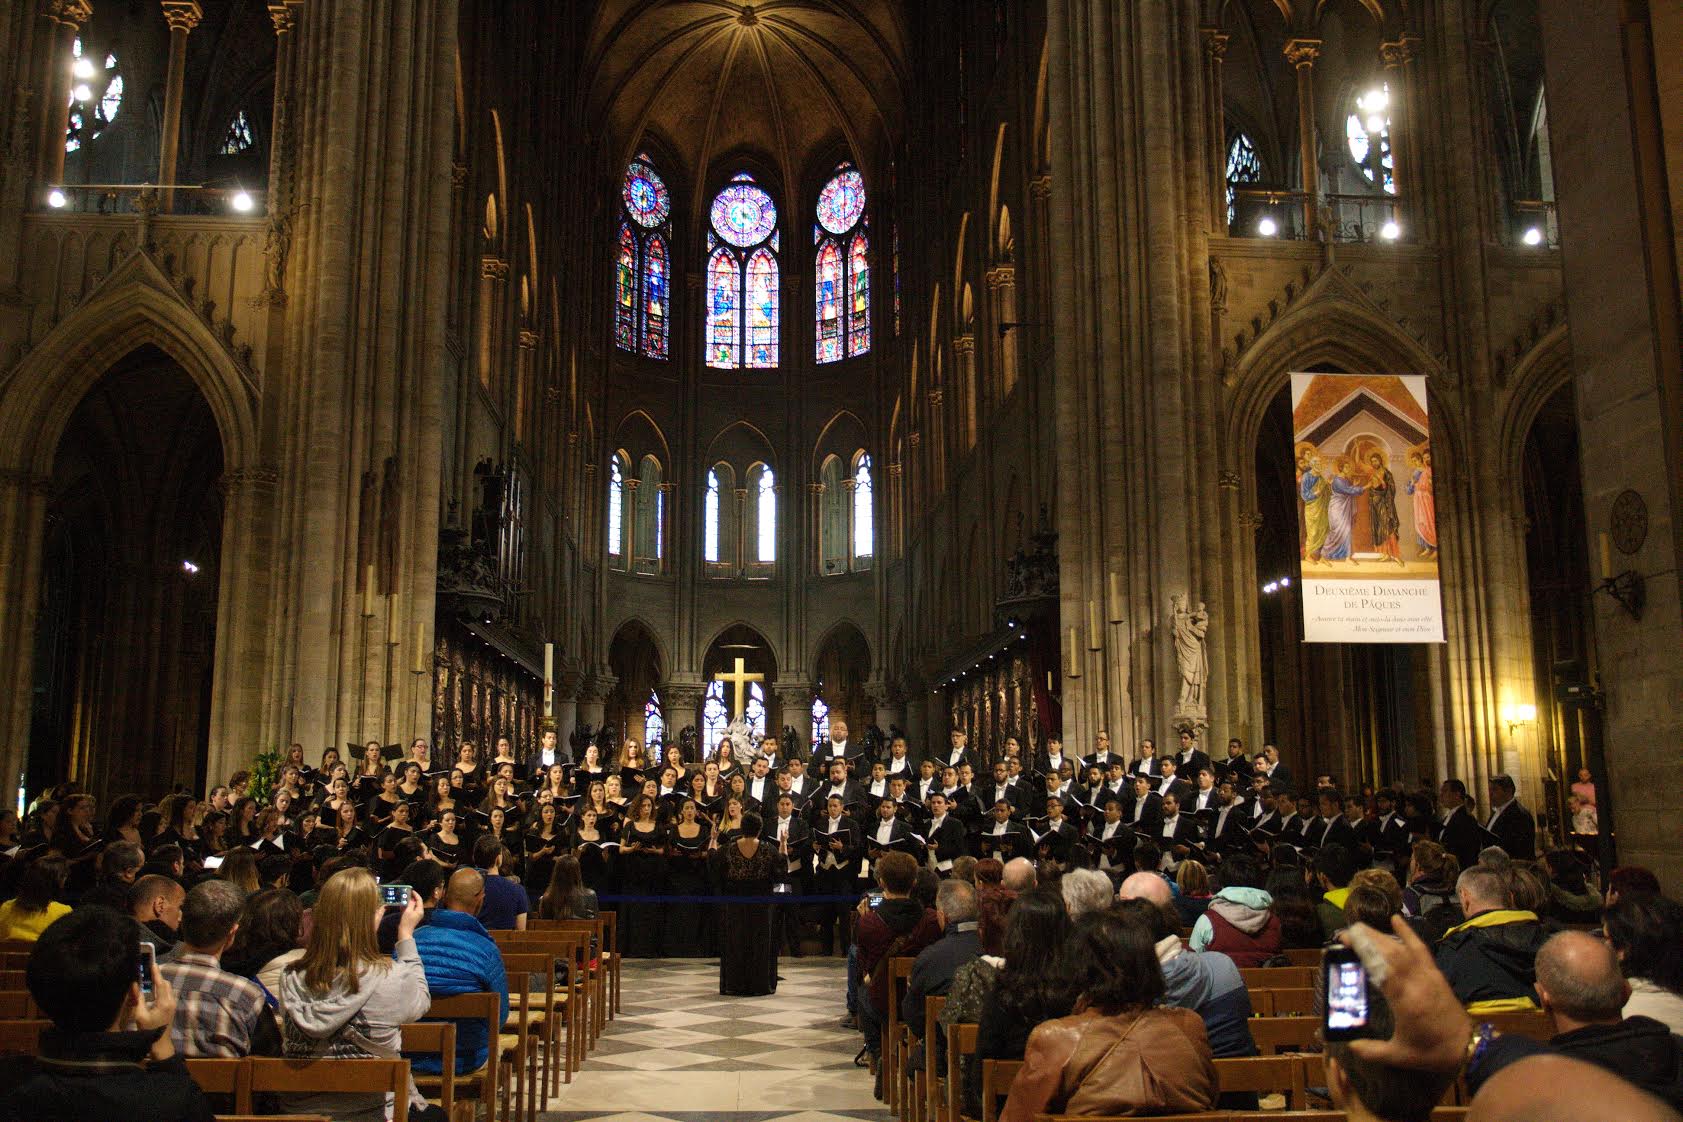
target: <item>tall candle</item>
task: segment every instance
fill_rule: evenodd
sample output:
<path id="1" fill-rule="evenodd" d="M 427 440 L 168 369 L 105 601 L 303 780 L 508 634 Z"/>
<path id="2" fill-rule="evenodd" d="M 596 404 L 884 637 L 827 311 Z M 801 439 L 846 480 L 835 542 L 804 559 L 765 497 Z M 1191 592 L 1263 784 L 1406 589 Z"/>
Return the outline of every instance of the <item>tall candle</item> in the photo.
<path id="1" fill-rule="evenodd" d="M 1097 600 L 1093 599 L 1088 602 L 1088 644 L 1090 649 L 1095 650 L 1101 649 L 1103 641 L 1103 625 L 1101 607 Z"/>
<path id="2" fill-rule="evenodd" d="M 424 619 L 417 619 L 415 631 L 414 669 L 415 673 L 426 673 L 428 669 L 426 635 L 426 625 Z"/>
<path id="3" fill-rule="evenodd" d="M 1600 573 L 1602 580 L 1610 580 L 1613 576 L 1610 541 L 1608 531 L 1600 531 L 1599 536 Z"/>
<path id="4" fill-rule="evenodd" d="M 370 564 L 365 566 L 362 603 L 362 616 L 371 617 L 375 614 L 373 605 L 375 590 L 374 566 Z"/>
<path id="5" fill-rule="evenodd" d="M 1109 617 L 1111 623 L 1122 623 L 1125 618 L 1123 607 L 1124 602 L 1122 584 L 1122 574 L 1115 571 L 1108 572 Z"/>
<path id="6" fill-rule="evenodd" d="M 544 717 L 548 719 L 553 717 L 553 688 L 554 644 L 546 641 L 544 651 Z"/>
<path id="7" fill-rule="evenodd" d="M 1082 656 L 1079 627 L 1069 627 L 1068 632 L 1068 651 L 1065 670 L 1066 676 L 1072 678 L 1081 677 L 1081 660 Z"/>

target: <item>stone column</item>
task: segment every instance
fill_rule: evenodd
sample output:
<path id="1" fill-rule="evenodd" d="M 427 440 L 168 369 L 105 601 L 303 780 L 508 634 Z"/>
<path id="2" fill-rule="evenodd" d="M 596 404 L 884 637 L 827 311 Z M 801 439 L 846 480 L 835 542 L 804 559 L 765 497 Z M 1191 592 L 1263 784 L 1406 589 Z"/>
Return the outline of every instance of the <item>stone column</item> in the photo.
<path id="1" fill-rule="evenodd" d="M 794 727 L 803 752 L 809 752 L 811 745 L 811 712 L 813 693 L 810 683 L 780 682 L 775 692 L 779 712 L 778 727 L 779 734 L 784 726 Z"/>
<path id="2" fill-rule="evenodd" d="M 978 419 L 982 412 L 982 389 L 978 382 L 976 374 L 974 334 L 964 333 L 954 337 L 952 343 L 956 371 L 963 400 L 963 411 L 961 415 L 963 428 L 962 450 L 966 452 L 975 445 L 978 435 Z"/>
<path id="3" fill-rule="evenodd" d="M 588 727 L 595 733 L 600 733 L 605 715 L 605 702 L 618 684 L 617 678 L 601 669 L 589 673 L 580 684 L 577 703 L 577 721 L 579 726 Z"/>
<path id="4" fill-rule="evenodd" d="M 73 80 L 71 69 L 74 42 L 80 27 L 92 16 L 92 7 L 88 0 L 46 0 L 41 9 L 42 50 L 37 88 L 40 94 L 39 128 L 37 169 L 40 183 L 44 187 L 58 184 L 63 180 L 69 96 Z"/>
<path id="5" fill-rule="evenodd" d="M 931 746 L 928 737 L 928 711 L 933 695 L 925 682 L 913 678 L 906 683 L 905 718 L 905 730 L 908 741 L 909 753 L 913 758 L 920 759 L 930 754 Z"/>
<path id="6" fill-rule="evenodd" d="M 698 734 L 701 726 L 701 707 L 704 696 L 704 686 L 693 676 L 672 679 L 657 688 L 665 707 L 668 743 L 676 743 L 685 727 L 694 728 Z M 699 738 L 695 751 L 705 754 L 705 746 L 699 745 Z"/>
<path id="7" fill-rule="evenodd" d="M 996 326 L 1018 321 L 1015 267 L 1008 262 L 988 269 L 984 275 L 984 282 L 989 293 L 993 315 L 993 322 Z M 1005 333 L 994 348 L 998 395 L 1002 398 L 1010 394 L 1019 378 L 1017 336 L 1023 329 L 1019 327 Z"/>
<path id="8" fill-rule="evenodd" d="M 271 218 L 285 213 L 290 205 L 290 193 L 287 189 L 292 179 L 292 153 L 291 136 L 292 84 L 294 80 L 294 47 L 296 19 L 291 3 L 271 1 L 267 6 L 276 38 L 275 88 L 273 98 L 269 168 L 268 208 Z"/>
<path id="9" fill-rule="evenodd" d="M 1204 53 L 1205 94 L 1207 107 L 1206 124 L 1210 149 L 1210 233 L 1226 235 L 1229 228 L 1226 199 L 1228 185 L 1226 174 L 1226 129 L 1223 84 L 1223 61 L 1230 37 L 1217 27 L 1201 27 L 1200 32 Z"/>
<path id="10" fill-rule="evenodd" d="M 1415 161 L 1416 143 L 1414 119 L 1413 61 L 1420 41 L 1415 36 L 1405 35 L 1398 40 L 1381 44 L 1380 53 L 1389 94 L 1389 131 L 1393 165 L 1393 177 L 1397 190 L 1396 216 L 1406 236 L 1419 241 L 1425 232 L 1421 229 L 1425 212 L 1424 183 Z"/>
<path id="11" fill-rule="evenodd" d="M 161 140 L 158 182 L 163 189 L 162 206 L 164 213 L 172 213 L 178 158 L 187 37 L 202 19 L 202 10 L 197 0 L 161 0 L 161 7 L 169 29 L 169 48 L 164 105 L 161 123 Z"/>
<path id="12" fill-rule="evenodd" d="M 887 734 L 894 725 L 904 728 L 904 699 L 893 686 L 885 682 L 867 684 L 866 695 L 874 707 L 874 723 Z"/>
<path id="13" fill-rule="evenodd" d="M 564 751 L 570 751 L 571 738 L 576 730 L 578 722 L 578 693 L 582 678 L 579 668 L 569 660 L 568 664 L 559 665 L 555 676 L 552 706 L 552 720 L 559 748 Z"/>
<path id="14" fill-rule="evenodd" d="M 274 549 L 274 514 L 280 475 L 273 467 L 255 466 L 226 471 L 219 484 L 223 495 L 223 537 L 221 551 L 207 770 L 210 783 L 223 783 L 233 771 L 249 765 L 258 745 L 266 743 L 263 700 L 269 672 L 266 649 L 270 641 L 269 608 L 274 591 L 269 571 Z"/>
<path id="15" fill-rule="evenodd" d="M 13 792 L 26 764 L 30 736 L 34 659 L 32 654 L 38 605 L 46 512 L 52 493 L 52 477 L 14 468 L 0 469 L 0 602 L 9 607 L 0 613 L 0 649 L 13 654 L 4 663 L 0 711 L 0 774 L 9 790 Z"/>
<path id="16" fill-rule="evenodd" d="M 1304 231 L 1307 236 L 1315 231 L 1319 189 L 1318 180 L 1318 149 L 1316 133 L 1316 112 L 1313 68 L 1321 50 L 1322 40 L 1295 37 L 1285 44 L 1284 54 L 1295 69 L 1296 75 L 1301 171 L 1300 187 L 1304 195 Z"/>

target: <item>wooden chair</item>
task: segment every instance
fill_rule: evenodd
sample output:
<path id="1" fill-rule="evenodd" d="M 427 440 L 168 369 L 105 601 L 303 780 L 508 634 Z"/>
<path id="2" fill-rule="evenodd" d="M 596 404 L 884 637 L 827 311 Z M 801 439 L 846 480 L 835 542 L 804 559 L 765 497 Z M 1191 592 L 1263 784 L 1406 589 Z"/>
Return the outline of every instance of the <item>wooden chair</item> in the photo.
<path id="1" fill-rule="evenodd" d="M 1310 988 L 1275 988 L 1261 991 L 1270 995 L 1272 1002 L 1270 1015 L 1278 1017 L 1283 1016 L 1313 1016 L 1319 1013 L 1316 990 Z"/>
<path id="2" fill-rule="evenodd" d="M 960 1122 L 968 1117 L 964 1113 L 964 1058 L 975 1058 L 979 1026 L 971 1023 L 963 1023 L 952 1026 L 947 1038 L 946 1073 L 946 1111 L 943 1117 L 934 1122 Z"/>
<path id="3" fill-rule="evenodd" d="M 1271 1017 L 1251 1017 L 1247 1023 L 1253 1039 L 1264 1056 L 1272 1055 L 1277 1052 L 1300 1052 L 1309 1050 L 1319 1045 L 1320 1019 L 1311 1017 Z"/>
<path id="4" fill-rule="evenodd" d="M 1187 1114 L 1159 1115 L 1151 1116 L 1154 1122 L 1231 1122 L 1239 1116 L 1226 1112 L 1218 1111 Z M 1033 1122 L 1127 1122 L 1135 1116 L 1092 1116 L 1036 1114 Z M 1296 1119 L 1304 1116 L 1291 1112 L 1268 1112 L 1261 1116 L 1270 1119 Z M 1337 1122 L 1344 1122 L 1344 1115 L 1340 1111 L 1336 1117 Z"/>
<path id="5" fill-rule="evenodd" d="M 19 1019 L 0 1021 L 0 1055 L 38 1055 L 40 1051 L 39 1040 L 41 1033 L 52 1026 L 52 1021 L 44 1019 Z"/>
<path id="6" fill-rule="evenodd" d="M 604 945 L 608 937 L 608 921 L 600 916 L 593 920 L 535 920 L 526 933 L 513 933 L 517 935 L 534 935 L 555 931 L 581 933 L 594 942 L 594 953 L 587 947 L 583 969 L 585 973 L 584 982 L 590 993 L 587 1003 L 589 1034 L 587 1047 L 592 1047 L 605 1027 L 607 1016 L 606 1009 L 613 1001 L 613 990 L 608 981 L 611 970 L 617 970 L 617 950 L 614 959 L 609 959 Z"/>
<path id="7" fill-rule="evenodd" d="M 520 1038 L 516 1051 L 518 1100 L 524 1107 L 529 1122 L 534 1122 L 538 1109 L 547 1109 L 548 1087 L 554 1056 L 550 1047 L 550 1019 L 555 1012 L 554 989 L 555 955 L 547 949 L 519 953 L 504 949 L 502 955 L 506 974 L 510 981 L 510 1019 L 504 1024 L 505 1036 L 511 1028 Z M 541 1070 L 537 1062 L 540 1051 L 544 1054 Z M 538 980 L 536 989 L 532 988 L 533 977 Z"/>
<path id="8" fill-rule="evenodd" d="M 243 1062 L 249 1070 L 248 1094 L 275 1093 L 391 1093 L 393 1097 L 392 1122 L 408 1122 L 410 1066 L 406 1059 L 333 1059 L 299 1060 L 252 1058 Z M 249 1105 L 241 1111 L 249 1113 Z"/>
<path id="9" fill-rule="evenodd" d="M 433 997 L 424 1020 L 484 1020 L 487 1029 L 488 1049 L 486 1062 L 473 1071 L 452 1075 L 457 1094 L 470 1090 L 486 1107 L 487 1122 L 497 1117 L 500 1061 L 501 996 L 494 993 L 474 993 L 444 997 Z M 415 1086 L 424 1094 L 442 1093 L 443 1076 L 424 1073 L 414 1073 Z"/>
<path id="10" fill-rule="evenodd" d="M 401 1050 L 405 1053 L 439 1054 L 441 1064 L 440 1091 L 437 1101 L 448 1117 L 454 1118 L 456 1110 L 455 1081 L 456 1049 L 456 1026 L 449 1022 L 417 1022 L 401 1026 Z"/>
<path id="11" fill-rule="evenodd" d="M 883 1013 L 883 1023 L 880 1066 L 881 1082 L 890 1110 L 902 1118 L 900 1050 L 902 1027 L 899 1017 L 899 1007 L 915 959 L 909 956 L 898 956 L 888 960 L 886 964 L 879 963 L 877 969 L 887 968 L 887 990 L 888 1008 Z"/>
<path id="12" fill-rule="evenodd" d="M 0 1020 L 14 1020 L 37 1019 L 44 1017 L 29 991 L 21 990 L 0 990 Z"/>
<path id="13" fill-rule="evenodd" d="M 947 1000 L 944 995 L 926 997 L 923 1037 L 924 1064 L 921 1074 L 925 1089 L 923 1117 L 926 1122 L 940 1122 L 947 1106 L 944 1096 L 944 1064 L 938 1067 L 936 1061 L 938 1049 L 936 1045 L 941 1033 L 939 1018 Z"/>
<path id="14" fill-rule="evenodd" d="M 1347 1113 L 1339 1110 L 1286 1110 L 1276 1111 L 1237 1112 L 1226 1116 L 1231 1122 L 1347 1122 Z"/>
<path id="15" fill-rule="evenodd" d="M 229 1096 L 237 1113 L 250 1113 L 253 1108 L 249 1065 L 245 1059 L 223 1058 L 189 1058 L 184 1060 L 188 1075 L 203 1093 Z"/>
<path id="16" fill-rule="evenodd" d="M 983 1061 L 981 1102 L 982 1122 L 998 1122 L 1000 1102 L 1008 1097 L 1011 1086 L 1024 1061 L 988 1059 Z"/>
<path id="17" fill-rule="evenodd" d="M 543 953 L 551 956 L 549 972 L 551 996 L 546 1000 L 541 1020 L 545 1031 L 545 1059 L 555 1050 L 563 1050 L 563 1061 L 559 1069 L 552 1063 L 545 1063 L 550 1093 L 559 1095 L 561 1079 L 569 1083 L 583 1060 L 591 1039 L 592 1022 L 588 965 L 590 950 L 590 932 L 579 929 L 546 928 L 523 932 L 505 931 L 491 932 L 503 953 Z M 556 960 L 567 964 L 566 983 L 558 987 L 554 982 Z M 563 1019 L 566 1027 L 565 1049 L 560 1049 L 560 1035 Z"/>
<path id="18" fill-rule="evenodd" d="M 214 1116 L 217 1122 L 334 1122 L 328 1116 L 320 1115 L 250 1115 L 246 1114 L 234 1115 L 219 1114 Z"/>
<path id="19" fill-rule="evenodd" d="M 603 925 L 601 952 L 602 961 L 611 980 L 611 1003 L 608 1007 L 607 1015 L 610 1020 L 621 1010 L 621 970 L 622 958 L 618 948 L 617 929 L 617 912 L 612 910 L 599 911 L 599 918 Z"/>
<path id="20" fill-rule="evenodd" d="M 1301 1110 L 1306 1106 L 1304 1065 L 1299 1057 L 1251 1057 L 1214 1060 L 1220 1093 L 1239 1092 L 1256 1092 L 1260 1094 L 1283 1094 L 1287 1096 L 1288 1109 Z"/>
<path id="21" fill-rule="evenodd" d="M 1292 966 L 1320 967 L 1324 951 L 1319 948 L 1308 948 L 1306 949 L 1288 949 L 1281 952 Z"/>
<path id="22" fill-rule="evenodd" d="M 1469 1112 L 1469 1108 L 1465 1106 L 1440 1106 L 1433 1109 L 1432 1122 L 1465 1122 Z"/>
<path id="23" fill-rule="evenodd" d="M 0 990 L 25 990 L 27 987 L 26 970 L 20 968 L 0 970 Z"/>
<path id="24" fill-rule="evenodd" d="M 1292 966 L 1271 968 L 1244 968 L 1239 971 L 1241 978 L 1249 989 L 1313 988 L 1316 982 L 1317 968 Z"/>
<path id="25" fill-rule="evenodd" d="M 1513 1012 L 1485 1014 L 1474 1016 L 1475 1021 L 1489 1021 L 1501 1034 L 1521 1036 L 1546 1043 L 1556 1034 L 1551 1018 L 1541 1011 L 1517 1011 Z"/>

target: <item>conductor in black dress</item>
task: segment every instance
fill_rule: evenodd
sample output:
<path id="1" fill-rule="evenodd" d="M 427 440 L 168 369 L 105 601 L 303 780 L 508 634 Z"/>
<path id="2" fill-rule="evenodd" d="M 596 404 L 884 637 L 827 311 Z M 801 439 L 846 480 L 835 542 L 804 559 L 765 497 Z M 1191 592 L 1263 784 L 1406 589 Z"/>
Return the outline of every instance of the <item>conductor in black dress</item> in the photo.
<path id="1" fill-rule="evenodd" d="M 761 996 L 775 993 L 777 978 L 777 950 L 773 936 L 772 905 L 768 902 L 733 902 L 720 905 L 720 994 L 730 996 Z M 787 862 L 785 843 L 772 845 L 762 836 L 763 824 L 758 815 L 750 813 L 743 816 L 741 832 L 715 853 L 718 882 L 723 896 L 768 898 L 780 868 Z"/>

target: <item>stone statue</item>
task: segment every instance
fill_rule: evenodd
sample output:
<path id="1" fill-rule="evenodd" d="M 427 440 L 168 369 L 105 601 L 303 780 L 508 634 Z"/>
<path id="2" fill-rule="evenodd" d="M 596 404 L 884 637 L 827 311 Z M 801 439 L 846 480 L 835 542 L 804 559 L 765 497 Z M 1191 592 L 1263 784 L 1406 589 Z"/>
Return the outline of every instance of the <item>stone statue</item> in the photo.
<path id="1" fill-rule="evenodd" d="M 726 726 L 725 737 L 731 742 L 734 759 L 745 765 L 757 755 L 757 751 L 752 727 L 743 716 L 737 716 Z"/>
<path id="2" fill-rule="evenodd" d="M 683 727 L 679 734 L 678 741 L 684 761 L 693 761 L 698 759 L 696 744 L 697 740 L 697 730 L 693 724 L 688 724 Z"/>
<path id="3" fill-rule="evenodd" d="M 1218 259 L 1211 258 L 1209 263 L 1211 290 L 1211 307 L 1213 312 L 1219 315 L 1226 312 L 1228 300 L 1228 278 L 1225 268 Z"/>
<path id="4" fill-rule="evenodd" d="M 1171 597 L 1173 633 L 1181 686 L 1175 717 L 1203 720 L 1208 718 L 1204 692 L 1208 677 L 1208 665 L 1205 647 L 1209 616 L 1203 601 L 1192 608 L 1188 596 L 1177 593 Z"/>
<path id="5" fill-rule="evenodd" d="M 584 759 L 584 749 L 595 739 L 595 731 L 590 724 L 581 724 L 574 731 L 570 739 L 571 758 L 576 761 Z"/>
<path id="6" fill-rule="evenodd" d="M 781 745 L 784 759 L 786 760 L 798 757 L 804 760 L 807 754 L 801 751 L 801 739 L 793 725 L 784 725 L 781 735 Z"/>

